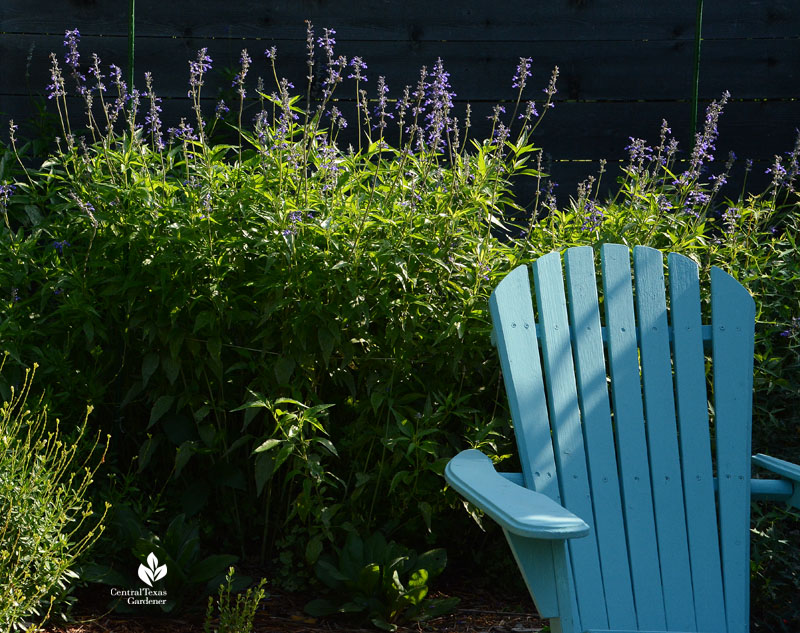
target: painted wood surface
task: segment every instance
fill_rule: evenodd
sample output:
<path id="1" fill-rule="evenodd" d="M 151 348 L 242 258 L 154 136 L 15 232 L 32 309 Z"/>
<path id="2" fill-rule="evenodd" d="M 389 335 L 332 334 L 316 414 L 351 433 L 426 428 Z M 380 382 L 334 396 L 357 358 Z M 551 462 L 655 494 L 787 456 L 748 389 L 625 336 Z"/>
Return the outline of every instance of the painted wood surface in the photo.
<path id="1" fill-rule="evenodd" d="M 506 276 L 492 294 L 489 304 L 506 391 L 515 426 L 515 435 L 526 486 L 560 502 L 555 463 L 549 428 L 547 424 L 548 414 L 533 311 L 529 275 L 525 265 L 518 267 Z"/>
<path id="2" fill-rule="evenodd" d="M 618 0 L 585 0 L 581 2 L 537 2 L 526 6 L 515 3 L 486 3 L 479 0 L 464 0 L 456 4 L 444 1 L 412 0 L 400 3 L 390 1 L 341 3 L 323 0 L 238 0 L 226 3 L 201 0 L 191 3 L 181 0 L 165 3 L 158 0 L 137 0 L 137 33 L 148 36 L 170 36 L 177 32 L 188 36 L 305 38 L 303 19 L 338 29 L 352 28 L 356 39 L 394 39 L 441 40 L 474 39 L 476 27 L 480 27 L 481 39 L 503 41 L 518 39 L 578 40 L 605 39 L 693 39 L 695 0 L 677 0 L 668 4 L 648 4 Z M 4 0 L 0 28 L 5 31 L 30 31 L 59 32 L 64 20 L 89 21 L 96 26 L 97 32 L 126 35 L 126 12 L 113 2 L 88 2 L 80 0 L 37 0 L 35 13 L 23 0 Z M 704 8 L 704 38 L 738 38 L 792 37 L 796 35 L 796 11 L 791 0 L 759 0 L 735 5 L 710 4 Z"/>
<path id="3" fill-rule="evenodd" d="M 648 247 L 636 246 L 633 253 L 636 299 L 636 311 L 639 339 L 642 385 L 645 411 L 647 440 L 658 546 L 660 557 L 660 570 L 667 626 L 669 630 L 691 630 L 696 626 L 692 590 L 692 576 L 690 566 L 676 421 L 670 341 L 667 317 L 663 260 L 660 251 Z M 705 458 L 710 462 L 710 454 Z"/>
<path id="4" fill-rule="evenodd" d="M 752 388 L 755 303 L 747 291 L 734 279 L 719 268 L 713 267 L 711 271 L 712 349 L 713 349 L 715 426 L 721 554 L 728 629 L 728 633 L 747 633 L 749 618 L 749 552 Z"/>
<path id="5" fill-rule="evenodd" d="M 786 478 L 794 482 L 800 483 L 800 466 L 780 459 L 759 453 L 752 458 L 753 463 L 769 470 L 774 473 Z"/>
<path id="6" fill-rule="evenodd" d="M 515 484 L 497 474 L 490 459 L 477 450 L 467 450 L 460 453 L 447 464 L 445 473 L 448 483 L 471 502 L 481 508 L 504 529 L 519 536 L 548 540 L 557 540 L 586 536 L 590 531 L 589 525 L 546 495 Z"/>
<path id="7" fill-rule="evenodd" d="M 165 100 L 165 118 L 173 124 L 189 112 L 186 91 L 188 62 L 201 47 L 208 47 L 218 69 L 236 67 L 241 49 L 246 47 L 255 61 L 251 77 L 270 77 L 262 52 L 273 45 L 279 48 L 279 72 L 301 87 L 305 76 L 305 19 L 311 19 L 320 34 L 323 27 L 334 27 L 340 53 L 364 57 L 371 76 L 385 75 L 393 96 L 400 96 L 403 85 L 416 83 L 420 65 L 431 67 L 440 56 L 451 74 L 457 112 L 469 101 L 475 108 L 473 135 L 485 135 L 490 130 L 484 116 L 497 101 L 512 102 L 517 96 L 510 83 L 519 57 L 532 57 L 534 75 L 523 98 L 540 99 L 553 65 L 561 67 L 558 102 L 536 141 L 557 161 L 553 173 L 563 192 L 573 192 L 575 184 L 597 169 L 574 161 L 624 158 L 629 136 L 656 139 L 662 118 L 666 118 L 685 149 L 688 145 L 695 1 L 660 4 L 615 0 L 600 0 L 517 3 L 391 1 L 342 3 L 320 0 L 245 0 L 223 3 L 208 0 L 161 2 L 138 0 L 137 5 L 136 75 L 152 71 L 156 90 Z M 722 159 L 730 148 L 743 158 L 766 161 L 790 149 L 800 112 L 795 86 L 800 78 L 800 10 L 790 0 L 757 0 L 745 3 L 705 6 L 700 94 L 703 105 L 729 89 L 734 98 L 722 120 L 718 158 Z M 0 128 L 5 129 L 9 116 L 19 122 L 36 111 L 30 97 L 43 94 L 48 81 L 48 52 L 62 52 L 63 31 L 77 27 L 83 35 L 84 61 L 93 50 L 107 63 L 127 64 L 127 14 L 115 3 L 72 0 L 38 0 L 34 12 L 26 0 L 4 0 L 0 5 L 0 57 L 5 61 L 0 83 Z M 230 75 L 214 72 L 206 79 L 209 112 L 220 91 L 229 88 Z M 764 169 L 754 169 L 749 180 L 756 188 L 766 183 Z"/>
<path id="8" fill-rule="evenodd" d="M 613 628 L 628 628 L 637 625 L 621 502 L 609 398 L 606 380 L 607 374 L 601 328 L 593 251 L 592 247 L 574 247 L 565 252 L 565 270 L 576 375 L 595 517 L 595 527 L 598 543 L 609 626 Z"/>
<path id="9" fill-rule="evenodd" d="M 526 267 L 518 267 L 500 283 L 491 300 L 492 318 L 526 474 L 495 473 L 489 459 L 468 450 L 451 463 L 460 464 L 480 458 L 486 482 L 469 484 L 466 498 L 477 499 L 477 490 L 515 507 L 511 512 L 557 536 L 567 523 L 583 518 L 592 532 L 583 539 L 534 541 L 521 537 L 516 525 L 500 512 L 499 520 L 532 594 L 555 631 L 646 631 L 747 633 L 749 618 L 749 504 L 752 497 L 796 502 L 800 466 L 758 454 L 751 461 L 785 478 L 781 480 L 751 480 L 750 438 L 755 304 L 751 296 L 734 278 L 714 267 L 711 272 L 711 325 L 702 325 L 698 266 L 686 256 L 670 254 L 668 285 L 661 252 L 640 246 L 631 253 L 627 246 L 606 244 L 599 247 L 603 301 L 599 301 L 593 249 L 586 247 L 571 248 L 563 255 L 554 252 L 534 262 L 535 311 Z M 510 501 L 507 487 L 529 495 L 520 484 L 546 487 L 567 508 L 563 511 L 545 496 L 541 502 Z M 709 420 L 705 354 L 710 350 L 714 420 Z M 712 467 L 710 423 L 714 431 L 716 478 Z M 489 516 L 497 515 L 494 501 L 483 500 Z M 541 477 L 543 465 L 557 475 Z"/>
<path id="10" fill-rule="evenodd" d="M 608 339 L 608 354 L 617 452 L 635 603 L 639 628 L 666 629 L 666 620 L 660 574 L 655 571 L 660 569 L 647 445 L 645 431 L 631 275 L 630 252 L 626 246 L 606 244 L 601 247 L 601 255 L 605 317 Z"/>
<path id="11" fill-rule="evenodd" d="M 524 97 L 539 99 L 554 66 L 560 66 L 559 100 L 648 101 L 669 101 L 690 91 L 691 73 L 677 73 L 676 69 L 692 65 L 691 42 L 589 41 L 565 54 L 565 48 L 540 41 L 504 41 L 502 51 L 490 49 L 485 41 L 427 41 L 415 43 L 407 40 L 365 42 L 341 38 L 336 45 L 337 54 L 363 56 L 368 65 L 367 77 L 385 76 L 393 95 L 400 96 L 404 85 L 416 85 L 422 65 L 430 69 L 440 56 L 450 74 L 457 102 L 512 101 L 518 96 L 511 83 L 520 56 L 535 59 Z M 152 71 L 159 96 L 185 98 L 189 63 L 201 48 L 207 47 L 216 69 L 237 67 L 242 49 L 247 49 L 254 62 L 251 76 L 254 84 L 258 74 L 271 81 L 271 70 L 263 52 L 273 46 L 278 48 L 278 73 L 303 87 L 307 73 L 305 42 L 257 38 L 220 39 L 209 37 L 189 38 L 179 36 L 136 39 L 136 75 L 138 83 L 145 71 Z M 728 41 L 709 41 L 703 50 L 708 55 L 708 78 L 704 83 L 703 99 L 717 98 L 726 89 L 737 99 L 786 99 L 787 92 L 781 81 L 799 77 L 793 61 L 800 52 L 800 40 L 779 39 L 765 41 L 746 39 L 734 48 Z M 28 33 L 0 35 L 0 50 L 11 71 L 0 77 L 0 94 L 43 93 L 49 79 L 49 53 L 64 54 L 63 32 L 51 34 Z M 122 67 L 127 61 L 127 37 L 83 34 L 80 47 L 82 64 L 95 52 L 105 64 L 114 63 Z M 231 84 L 221 72 L 211 72 L 204 81 L 206 95 L 213 97 Z M 675 82 L 664 82 L 663 71 L 675 72 Z M 732 65 L 741 71 L 735 75 L 728 75 Z M 598 68 L 597 59 L 603 59 L 605 66 Z"/>
<path id="12" fill-rule="evenodd" d="M 793 464 L 786 461 L 762 454 L 753 455 L 753 463 L 785 478 L 778 481 L 764 480 L 751 480 L 751 498 L 765 497 L 784 501 L 795 509 L 800 509 L 800 465 Z M 777 490 L 766 493 L 759 489 L 759 483 L 767 481 Z M 778 485 L 783 485 L 784 490 L 778 490 Z"/>
<path id="13" fill-rule="evenodd" d="M 698 630 L 726 632 L 727 628 L 725 617 L 715 493 L 712 471 L 704 355 L 700 305 L 700 290 L 697 264 L 687 257 L 673 253 L 668 256 L 669 274 L 671 327 L 673 331 L 673 358 L 682 473 L 691 567 L 694 580 L 692 587 Z"/>
<path id="14" fill-rule="evenodd" d="M 553 252 L 538 259 L 533 265 L 533 270 L 538 318 L 542 334 L 542 354 L 555 456 L 562 502 L 567 508 L 593 525 L 594 517 L 588 474 L 572 353 L 570 327 L 568 319 L 560 253 Z M 569 552 L 581 625 L 585 628 L 591 626 L 607 627 L 608 623 L 596 534 L 593 530 L 588 537 L 570 544 Z"/>

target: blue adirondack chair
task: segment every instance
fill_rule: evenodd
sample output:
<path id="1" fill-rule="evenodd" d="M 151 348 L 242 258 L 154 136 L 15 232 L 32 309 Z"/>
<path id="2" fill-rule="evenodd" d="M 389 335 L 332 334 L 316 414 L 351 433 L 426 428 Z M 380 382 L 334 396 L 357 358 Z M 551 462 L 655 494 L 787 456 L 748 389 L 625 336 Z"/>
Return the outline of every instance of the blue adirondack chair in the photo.
<path id="1" fill-rule="evenodd" d="M 516 267 L 496 288 L 489 302 L 523 473 L 497 473 L 489 459 L 477 450 L 465 450 L 450 461 L 444 474 L 452 487 L 500 524 L 541 616 L 550 619 L 553 632 L 610 631 L 645 631 L 745 633 L 749 626 L 749 514 L 751 498 L 782 500 L 800 508 L 800 466 L 758 454 L 752 461 L 782 477 L 774 480 L 751 479 L 751 420 L 755 301 L 737 281 L 716 267 L 711 270 L 711 325 L 702 325 L 698 267 L 691 259 L 673 253 L 668 256 L 669 295 L 665 293 L 664 265 L 660 251 L 644 247 L 633 248 L 633 266 L 628 246 L 608 244 L 601 247 L 602 304 L 598 299 L 593 249 L 579 246 L 560 253 L 547 254 L 532 264 L 537 314 L 535 318 L 527 267 Z M 713 401 L 713 438 L 710 430 L 704 347 L 710 347 Z"/>

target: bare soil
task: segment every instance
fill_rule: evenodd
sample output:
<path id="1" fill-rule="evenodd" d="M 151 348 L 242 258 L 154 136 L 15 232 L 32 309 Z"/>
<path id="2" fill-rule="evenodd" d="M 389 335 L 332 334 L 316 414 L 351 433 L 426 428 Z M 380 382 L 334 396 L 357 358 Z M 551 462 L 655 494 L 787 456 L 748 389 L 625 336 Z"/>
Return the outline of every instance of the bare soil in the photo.
<path id="1" fill-rule="evenodd" d="M 487 589 L 471 588 L 464 583 L 436 592 L 434 597 L 457 596 L 462 600 L 455 612 L 449 615 L 397 629 L 402 633 L 534 633 L 541 630 L 546 623 L 539 619 L 532 603 L 527 596 L 508 596 L 495 593 Z M 82 595 L 74 616 L 74 622 L 67 625 L 50 624 L 46 629 L 46 633 L 203 633 L 203 619 L 201 615 L 172 619 L 123 616 L 105 612 L 101 601 Z M 285 593 L 270 591 L 270 597 L 263 601 L 256 615 L 254 629 L 255 633 L 375 633 L 379 629 L 368 629 L 339 617 L 312 618 L 303 613 L 303 606 L 313 597 L 308 593 Z"/>

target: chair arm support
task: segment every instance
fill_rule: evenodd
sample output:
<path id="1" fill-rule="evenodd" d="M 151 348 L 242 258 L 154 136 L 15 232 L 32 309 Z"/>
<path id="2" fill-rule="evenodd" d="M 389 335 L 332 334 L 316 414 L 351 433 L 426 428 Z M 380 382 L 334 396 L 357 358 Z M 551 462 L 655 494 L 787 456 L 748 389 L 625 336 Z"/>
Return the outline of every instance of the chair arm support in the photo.
<path id="1" fill-rule="evenodd" d="M 445 470 L 445 478 L 451 486 L 469 501 L 480 508 L 505 529 L 520 536 L 541 539 L 564 539 L 585 536 L 591 528 L 582 520 L 545 495 L 515 484 L 496 472 L 490 459 L 477 450 L 465 450 L 449 461 Z"/>
<path id="2" fill-rule="evenodd" d="M 800 466 L 783 460 L 762 454 L 758 454 L 752 457 L 753 463 L 770 471 L 775 474 L 779 475 L 790 482 L 793 487 L 793 494 L 788 498 L 787 503 L 795 508 L 800 509 Z"/>

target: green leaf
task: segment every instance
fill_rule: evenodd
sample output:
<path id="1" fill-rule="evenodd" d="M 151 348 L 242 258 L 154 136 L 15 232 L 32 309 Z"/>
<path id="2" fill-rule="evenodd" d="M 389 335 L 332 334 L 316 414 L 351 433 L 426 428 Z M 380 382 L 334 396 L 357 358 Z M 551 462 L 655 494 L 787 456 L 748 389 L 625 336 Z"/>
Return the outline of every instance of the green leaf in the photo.
<path id="1" fill-rule="evenodd" d="M 175 399 L 173 396 L 163 395 L 157 399 L 152 408 L 149 421 L 147 428 L 151 428 L 171 407 Z"/>
<path id="2" fill-rule="evenodd" d="M 88 343 L 92 343 L 94 336 L 94 328 L 92 324 L 89 320 L 85 320 L 83 324 L 83 330 L 86 337 Z"/>
<path id="3" fill-rule="evenodd" d="M 313 438 L 313 441 L 322 445 L 326 448 L 329 452 L 338 457 L 338 453 L 335 447 L 331 441 L 325 438 Z"/>
<path id="4" fill-rule="evenodd" d="M 323 548 L 322 541 L 320 536 L 314 536 L 307 544 L 305 550 L 305 556 L 306 562 L 310 565 L 315 564 L 321 553 Z"/>
<path id="5" fill-rule="evenodd" d="M 266 483 L 267 483 L 274 473 L 275 467 L 274 465 L 275 461 L 272 455 L 262 453 L 256 457 L 254 467 L 254 473 L 256 485 L 256 490 L 257 496 L 260 496 Z"/>
<path id="6" fill-rule="evenodd" d="M 320 581 L 331 589 L 337 589 L 344 583 L 348 582 L 350 579 L 339 571 L 333 564 L 328 561 L 322 559 L 317 561 L 315 568 L 315 574 Z"/>
<path id="7" fill-rule="evenodd" d="M 242 427 L 242 431 L 246 430 L 249 425 L 258 414 L 257 408 L 253 407 L 245 410 Z"/>
<path id="8" fill-rule="evenodd" d="M 282 397 L 275 400 L 275 404 L 291 404 L 301 408 L 306 408 L 306 405 L 299 401 L 294 399 L 285 397 Z M 328 407 L 333 405 L 323 405 Z"/>
<path id="9" fill-rule="evenodd" d="M 207 310 L 199 313 L 196 318 L 193 329 L 193 333 L 197 333 L 211 326 L 213 326 L 216 321 L 216 317 L 214 311 Z"/>
<path id="10" fill-rule="evenodd" d="M 427 551 L 419 556 L 416 564 L 418 568 L 426 569 L 429 573 L 431 578 L 437 576 L 443 572 L 447 564 L 447 554 L 445 548 L 438 548 Z"/>
<path id="11" fill-rule="evenodd" d="M 165 374 L 170 384 L 174 384 L 178 376 L 180 369 L 180 363 L 167 355 L 162 362 L 162 366 Z"/>
<path id="12" fill-rule="evenodd" d="M 194 516 L 203 509 L 207 505 L 211 489 L 207 482 L 199 479 L 191 483 L 181 496 L 181 509 L 185 512 L 187 516 Z"/>
<path id="13" fill-rule="evenodd" d="M 323 617 L 337 613 L 338 609 L 336 603 L 326 599 L 319 598 L 311 601 L 305 605 L 304 610 L 307 614 L 313 617 Z"/>
<path id="14" fill-rule="evenodd" d="M 328 329 L 324 327 L 317 328 L 317 335 L 324 363 L 326 368 L 329 366 L 329 361 L 335 345 L 335 338 Z"/>
<path id="15" fill-rule="evenodd" d="M 175 461 L 175 468 L 174 477 L 177 478 L 190 459 L 197 451 L 197 442 L 193 441 L 186 441 L 177 449 Z"/>
<path id="16" fill-rule="evenodd" d="M 408 583 L 409 588 L 418 588 L 426 586 L 429 578 L 429 574 L 427 570 L 423 568 L 424 569 L 418 569 L 411 574 L 409 578 Z"/>
<path id="17" fill-rule="evenodd" d="M 194 412 L 193 416 L 195 421 L 199 422 L 204 419 L 208 415 L 210 411 L 210 407 L 208 405 L 204 405 Z"/>
<path id="18" fill-rule="evenodd" d="M 231 410 L 231 412 L 235 412 L 251 408 L 268 408 L 270 405 L 268 401 L 262 396 L 254 392 L 250 391 L 251 395 L 253 395 L 254 399 L 242 405 Z"/>
<path id="19" fill-rule="evenodd" d="M 214 372 L 219 376 L 221 373 L 222 368 L 221 359 L 222 340 L 218 337 L 213 337 L 208 340 L 206 346 L 209 353 L 211 362 L 209 364 Z"/>
<path id="20" fill-rule="evenodd" d="M 431 530 L 432 508 L 429 502 L 423 501 L 418 502 L 418 509 L 419 509 L 425 523 L 427 531 L 431 534 Z"/>
<path id="21" fill-rule="evenodd" d="M 38 207 L 34 205 L 25 205 L 24 209 L 32 225 L 36 226 L 41 223 L 42 219 L 42 215 Z"/>
<path id="22" fill-rule="evenodd" d="M 395 588 L 401 592 L 405 592 L 405 588 L 400 579 L 398 571 L 394 570 L 392 574 L 392 582 Z"/>
<path id="23" fill-rule="evenodd" d="M 393 632 L 398 630 L 398 626 L 388 622 L 381 618 L 372 618 L 371 621 L 377 628 L 384 630 Z"/>
<path id="24" fill-rule="evenodd" d="M 390 493 L 394 492 L 396 487 L 400 484 L 407 485 L 413 480 L 414 476 L 411 472 L 405 470 L 401 471 L 398 471 L 393 477 L 390 483 Z"/>
<path id="25" fill-rule="evenodd" d="M 138 466 L 137 473 L 141 473 L 148 465 L 152 456 L 156 449 L 160 444 L 163 436 L 161 435 L 152 436 L 148 435 L 148 439 L 143 442 L 138 457 Z"/>
<path id="26" fill-rule="evenodd" d="M 284 444 L 279 451 L 277 456 L 275 459 L 275 467 L 276 472 L 280 467 L 292 453 L 294 449 L 292 445 L 288 443 L 284 443 Z"/>
<path id="27" fill-rule="evenodd" d="M 200 437 L 203 442 L 207 447 L 211 448 L 214 444 L 214 440 L 217 434 L 216 428 L 213 424 L 209 423 L 197 425 L 197 430 Z"/>
<path id="28" fill-rule="evenodd" d="M 156 370 L 159 364 L 159 355 L 153 352 L 149 352 L 144 358 L 142 364 L 142 386 L 145 388 L 150 378 Z"/>
<path id="29" fill-rule="evenodd" d="M 421 615 L 417 616 L 414 620 L 422 621 L 442 616 L 451 612 L 457 607 L 460 602 L 460 598 L 456 597 L 450 597 L 446 598 L 428 598 L 422 602 L 423 609 Z"/>
<path id="30" fill-rule="evenodd" d="M 238 556 L 228 555 L 213 555 L 206 558 L 194 566 L 187 575 L 188 580 L 196 583 L 205 582 L 225 571 L 229 567 L 239 560 Z"/>
<path id="31" fill-rule="evenodd" d="M 370 405 L 371 403 L 373 413 L 377 413 L 386 396 L 385 393 L 379 390 L 374 390 L 370 395 Z"/>
<path id="32" fill-rule="evenodd" d="M 253 436 L 249 434 L 244 434 L 236 439 L 223 454 L 223 457 L 226 457 L 232 453 L 234 453 L 238 448 L 252 440 Z"/>
<path id="33" fill-rule="evenodd" d="M 263 442 L 263 443 L 253 450 L 253 454 L 257 453 L 266 452 L 284 442 L 284 440 L 274 438 L 270 438 Z"/>
<path id="34" fill-rule="evenodd" d="M 363 567 L 359 573 L 358 582 L 358 589 L 367 595 L 371 595 L 374 593 L 380 582 L 381 576 L 381 567 L 376 563 L 369 563 Z"/>
<path id="35" fill-rule="evenodd" d="M 94 563 L 90 563 L 79 568 L 79 575 L 82 581 L 115 586 L 121 586 L 126 582 L 126 578 L 118 571 L 108 566 Z"/>
<path id="36" fill-rule="evenodd" d="M 274 372 L 279 385 L 288 385 L 292 374 L 296 365 L 295 360 L 289 356 L 283 356 L 277 360 L 274 365 Z"/>

